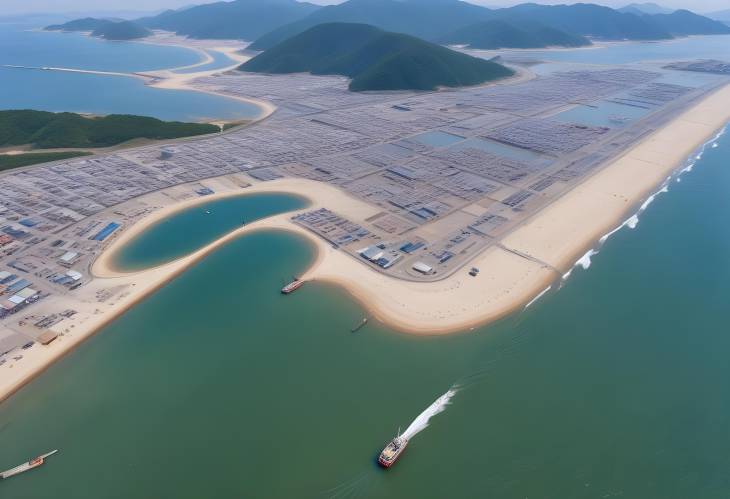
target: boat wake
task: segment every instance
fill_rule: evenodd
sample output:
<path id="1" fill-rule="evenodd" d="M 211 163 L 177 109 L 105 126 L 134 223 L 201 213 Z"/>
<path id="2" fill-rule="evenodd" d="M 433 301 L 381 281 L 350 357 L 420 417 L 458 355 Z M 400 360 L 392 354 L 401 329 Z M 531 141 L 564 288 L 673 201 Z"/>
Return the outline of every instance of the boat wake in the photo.
<path id="1" fill-rule="evenodd" d="M 356 499 L 362 497 L 371 497 L 370 489 L 374 483 L 374 475 L 371 469 L 371 471 L 364 472 L 352 479 L 338 485 L 324 492 L 322 495 L 332 499 Z"/>
<path id="2" fill-rule="evenodd" d="M 415 419 L 402 434 L 402 436 L 409 440 L 427 427 L 431 418 L 444 411 L 449 404 L 451 400 L 458 390 L 458 386 L 454 386 L 438 398 Z"/>

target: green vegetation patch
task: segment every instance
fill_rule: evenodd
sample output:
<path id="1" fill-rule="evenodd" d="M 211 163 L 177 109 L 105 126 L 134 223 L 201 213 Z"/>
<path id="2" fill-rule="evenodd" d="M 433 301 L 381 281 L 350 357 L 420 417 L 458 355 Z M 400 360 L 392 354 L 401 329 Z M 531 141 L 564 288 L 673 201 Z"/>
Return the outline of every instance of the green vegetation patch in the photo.
<path id="1" fill-rule="evenodd" d="M 315 74 L 336 74 L 351 77 L 350 89 L 354 91 L 379 90 L 432 90 L 442 86 L 453 87 L 479 84 L 513 75 L 513 71 L 497 63 L 470 56 L 408 35 L 386 32 L 369 25 L 346 23 L 329 23 L 316 26 L 277 45 L 240 66 L 243 71 L 270 73 L 285 73 L 308 72 Z"/>
<path id="2" fill-rule="evenodd" d="M 100 37 L 109 40 L 115 40 L 119 41 L 128 40 L 132 40 L 152 36 L 153 32 L 135 23 L 128 21 L 122 21 L 120 22 L 109 22 L 100 26 L 92 32 L 92 36 Z"/>
<path id="3" fill-rule="evenodd" d="M 155 118 L 130 115 L 110 115 L 103 117 L 87 117 L 72 113 L 58 113 L 30 110 L 9 110 L 0 112 L 0 147 L 30 144 L 39 149 L 60 148 L 88 148 L 113 146 L 136 138 L 159 139 L 169 139 L 214 133 L 220 131 L 219 127 L 209 124 L 205 124 L 161 121 Z"/>
<path id="4" fill-rule="evenodd" d="M 4 154 L 0 154 L 0 171 L 4 171 L 16 168 L 42 163 L 90 155 L 91 153 L 79 151 L 67 151 L 63 152 L 28 153 L 10 155 Z"/>

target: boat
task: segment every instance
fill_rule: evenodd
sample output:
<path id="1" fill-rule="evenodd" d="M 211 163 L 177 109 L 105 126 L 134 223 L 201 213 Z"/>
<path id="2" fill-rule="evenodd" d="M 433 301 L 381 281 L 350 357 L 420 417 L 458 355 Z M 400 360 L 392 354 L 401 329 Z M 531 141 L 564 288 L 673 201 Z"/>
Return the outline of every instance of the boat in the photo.
<path id="1" fill-rule="evenodd" d="M 369 318 L 365 317 L 356 325 L 351 330 L 351 332 L 354 333 L 358 331 L 368 323 L 368 319 Z"/>
<path id="2" fill-rule="evenodd" d="M 286 285 L 281 289 L 281 293 L 284 294 L 289 294 L 293 292 L 303 285 L 304 281 L 296 277 L 293 281 Z"/>
<path id="3" fill-rule="evenodd" d="M 398 459 L 408 445 L 408 439 L 403 436 L 399 435 L 390 441 L 379 455 L 378 462 L 382 467 L 387 468 L 391 467 Z"/>
<path id="4" fill-rule="evenodd" d="M 44 463 L 46 458 L 58 452 L 58 450 L 54 450 L 45 454 L 44 454 L 32 459 L 27 462 L 6 471 L 0 473 L 0 479 L 6 479 L 19 474 L 30 470 L 40 466 Z"/>

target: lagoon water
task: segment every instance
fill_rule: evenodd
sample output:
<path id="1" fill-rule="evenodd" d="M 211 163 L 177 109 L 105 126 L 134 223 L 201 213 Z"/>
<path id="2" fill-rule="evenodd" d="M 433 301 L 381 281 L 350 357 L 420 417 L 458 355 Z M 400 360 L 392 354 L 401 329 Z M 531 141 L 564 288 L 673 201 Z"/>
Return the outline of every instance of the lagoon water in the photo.
<path id="1" fill-rule="evenodd" d="M 190 253 L 221 237 L 227 233 L 249 223 L 273 215 L 303 208 L 308 204 L 306 199 L 291 195 L 262 193 L 237 196 L 209 201 L 179 212 L 161 220 L 130 241 L 119 250 L 114 261 L 114 266 L 121 271 L 135 271 L 160 265 Z"/>
<path id="2" fill-rule="evenodd" d="M 0 483 L 0 496 L 16 499 L 59 498 L 198 499 L 324 497 L 351 498 L 592 498 L 619 497 L 649 499 L 726 498 L 730 489 L 730 406 L 727 317 L 730 288 L 730 197 L 730 135 L 725 135 L 643 212 L 635 228 L 624 227 L 605 242 L 587 270 L 576 268 L 558 291 L 553 290 L 524 311 L 494 325 L 451 336 L 428 338 L 398 334 L 374 322 L 354 334 L 349 331 L 366 312 L 340 289 L 312 282 L 289 297 L 278 294 L 282 277 L 299 274 L 313 259 L 312 247 L 297 236 L 279 232 L 250 234 L 222 247 L 96 335 L 0 406 L 0 470 L 51 448 L 62 450 L 39 469 Z M 399 464 L 386 472 L 375 467 L 375 456 L 400 427 L 405 428 L 438 397 L 457 385 L 449 406 L 414 437 Z M 151 237 L 150 255 L 170 252 L 167 237 Z M 192 222 L 186 233 L 200 246 L 211 236 L 199 237 Z"/>
<path id="3" fill-rule="evenodd" d="M 260 111 L 257 106 L 245 102 L 199 92 L 157 89 L 147 86 L 139 78 L 0 67 L 0 109 L 37 109 L 57 112 L 64 111 L 98 114 L 120 113 L 153 116 L 164 120 L 199 121 L 214 119 L 248 119 L 256 117 Z M 114 72 L 135 72 L 186 66 L 200 62 L 200 55 L 194 51 L 179 47 L 132 42 L 109 42 L 75 33 L 46 32 L 33 30 L 28 25 L 0 24 L 0 65 L 48 66 Z"/>

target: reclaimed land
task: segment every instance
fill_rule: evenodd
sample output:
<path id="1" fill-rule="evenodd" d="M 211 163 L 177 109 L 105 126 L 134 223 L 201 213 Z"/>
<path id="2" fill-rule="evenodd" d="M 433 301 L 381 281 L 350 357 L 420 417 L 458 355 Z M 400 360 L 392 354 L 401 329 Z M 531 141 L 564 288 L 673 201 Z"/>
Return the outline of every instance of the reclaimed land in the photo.
<path id="1" fill-rule="evenodd" d="M 695 89 L 655 82 L 659 73 L 629 69 L 569 71 L 534 79 L 513 78 L 510 82 L 458 90 L 413 94 L 348 92 L 344 78 L 284 75 L 229 74 L 195 80 L 198 88 L 247 98 L 270 99 L 280 110 L 256 126 L 169 145 L 156 145 L 36 167 L 19 174 L 3 173 L 0 193 L 8 199 L 3 217 L 19 215 L 10 242 L 0 254 L 1 268 L 24 273 L 41 294 L 26 310 L 1 319 L 0 339 L 6 345 L 54 331 L 60 335 L 51 343 L 13 352 L 0 367 L 0 398 L 6 397 L 94 332 L 222 244 L 251 230 L 280 229 L 295 231 L 317 244 L 318 261 L 301 277 L 341 284 L 380 320 L 397 329 L 416 334 L 441 334 L 463 330 L 497 319 L 523 306 L 573 265 L 578 256 L 619 223 L 697 148 L 730 120 L 730 88 L 725 84 Z M 108 263 L 116 248 L 156 219 L 215 196 L 238 195 L 251 192 L 291 192 L 310 198 L 313 204 L 306 211 L 259 220 L 167 265 L 121 275 Z M 559 123 L 552 116 L 577 102 L 629 96 L 646 103 L 648 116 L 632 125 L 611 128 Z M 402 258 L 388 269 L 359 256 L 361 247 L 395 241 L 390 251 Z M 413 273 L 412 264 L 424 260 L 435 269 L 432 275 Z M 428 243 L 410 255 L 401 244 L 421 238 Z M 506 144 L 530 151 L 514 157 L 501 155 Z M 466 274 L 471 265 L 482 269 L 477 278 Z M 40 327 L 21 319 L 31 313 Z M 314 223 L 321 214 L 334 220 Z"/>
<path id="2" fill-rule="evenodd" d="M 47 347 L 31 349 L 25 353 L 26 361 L 14 367 L 0 366 L 0 401 L 9 396 L 85 339 L 184 270 L 230 240 L 253 230 L 272 229 L 291 230 L 311 240 L 318 248 L 318 259 L 302 278 L 331 282 L 342 286 L 380 320 L 399 330 L 420 334 L 441 334 L 464 330 L 502 317 L 520 308 L 556 278 L 551 271 L 510 254 L 493 249 L 477 257 L 473 263 L 484 268 L 495 268 L 492 285 L 485 289 L 482 283 L 463 275 L 455 275 L 436 283 L 412 283 L 374 272 L 292 222 L 287 214 L 259 221 L 235 231 L 189 255 L 165 265 L 137 273 L 121 274 L 112 267 L 113 254 L 127 241 L 161 219 L 175 212 L 210 199 L 206 197 L 174 203 L 158 193 L 154 202 L 159 206 L 169 203 L 124 233 L 95 261 L 93 270 L 97 278 L 76 297 L 53 296 L 56 307 L 82 307 L 94 309 L 94 295 L 109 285 L 134 285 L 131 291 L 103 311 L 98 309 L 77 323 L 74 331 L 61 337 Z M 647 196 L 695 150 L 710 138 L 730 120 L 730 85 L 712 94 L 661 129 L 650 135 L 584 184 L 566 195 L 511 236 L 526 251 L 534 251 L 565 269 L 603 234 L 621 222 L 639 201 Z M 351 216 L 364 216 L 372 212 L 372 207 L 328 185 L 303 179 L 283 179 L 273 182 L 255 184 L 245 192 L 292 192 L 309 197 L 317 205 L 335 206 Z M 213 196 L 240 195 L 242 190 L 229 181 L 219 180 L 216 185 L 221 191 Z M 637 163 L 643 169 L 642 175 L 635 175 Z"/>

